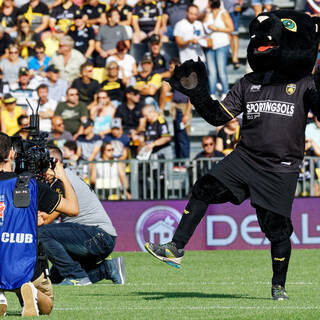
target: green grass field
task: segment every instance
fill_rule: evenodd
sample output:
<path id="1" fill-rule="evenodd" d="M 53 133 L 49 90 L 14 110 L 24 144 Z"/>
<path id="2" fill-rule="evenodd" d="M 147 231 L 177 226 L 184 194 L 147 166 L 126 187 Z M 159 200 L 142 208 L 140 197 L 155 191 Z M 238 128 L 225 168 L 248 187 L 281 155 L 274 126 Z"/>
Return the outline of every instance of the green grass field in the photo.
<path id="1" fill-rule="evenodd" d="M 105 280 L 89 287 L 54 287 L 55 297 L 55 304 L 50 319 L 180 319 L 274 319 L 298 319 L 320 319 L 320 309 L 319 250 L 293 250 L 287 282 L 287 289 L 290 301 L 272 301 L 270 293 L 271 266 L 269 251 L 190 251 L 186 253 L 180 270 L 171 267 L 146 253 L 123 253 L 126 265 L 127 284 L 122 286 L 113 285 L 110 281 Z M 8 317 L 13 320 L 20 310 L 15 294 L 8 293 Z M 115 252 L 114 257 L 121 254 Z"/>

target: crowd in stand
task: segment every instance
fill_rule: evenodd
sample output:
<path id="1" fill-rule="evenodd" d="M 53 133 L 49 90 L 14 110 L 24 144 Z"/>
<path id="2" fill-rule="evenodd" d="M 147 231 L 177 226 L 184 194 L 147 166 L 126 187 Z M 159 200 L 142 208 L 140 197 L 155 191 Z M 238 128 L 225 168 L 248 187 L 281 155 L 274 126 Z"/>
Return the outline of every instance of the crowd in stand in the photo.
<path id="1" fill-rule="evenodd" d="M 32 111 L 28 106 L 28 101 L 35 109 L 39 103 L 40 129 L 48 132 L 48 140 L 63 150 L 66 160 L 124 160 L 132 158 L 145 159 L 190 159 L 190 143 L 189 138 L 192 115 L 192 106 L 187 97 L 177 91 L 172 92 L 168 82 L 175 66 L 189 59 L 201 59 L 207 64 L 210 82 L 210 92 L 214 98 L 223 99 L 228 90 L 227 66 L 229 54 L 234 69 L 240 68 L 238 56 L 239 40 L 238 34 L 239 20 L 243 5 L 243 0 L 168 0 L 164 1 L 142 0 L 111 0 L 104 2 L 96 0 L 30 0 L 2 0 L 0 7 L 0 82 L 1 106 L 1 131 L 11 135 L 21 135 L 25 140 L 28 136 L 27 128 Z M 203 137 L 204 157 L 208 157 L 210 144 L 216 144 L 216 151 L 226 156 L 239 139 L 239 123 L 236 119 L 222 128 L 218 128 L 216 141 Z M 101 189 L 105 187 L 100 178 L 107 169 L 100 165 L 87 168 L 93 180 Z M 118 181 L 128 192 L 128 182 L 125 176 L 125 168 L 117 165 L 111 172 L 119 177 Z M 166 105 L 173 120 L 174 132 L 170 132 L 164 113 Z M 128 52 L 134 52 L 134 46 L 146 48 L 139 61 Z M 175 47 L 178 57 L 163 51 L 163 47 L 167 42 Z M 317 156 L 320 143 L 309 138 L 310 150 Z M 257 1 L 252 4 L 255 14 L 261 12 L 263 5 Z M 264 8 L 271 10 L 271 2 L 265 1 Z M 178 170 L 184 169 L 180 163 Z"/>

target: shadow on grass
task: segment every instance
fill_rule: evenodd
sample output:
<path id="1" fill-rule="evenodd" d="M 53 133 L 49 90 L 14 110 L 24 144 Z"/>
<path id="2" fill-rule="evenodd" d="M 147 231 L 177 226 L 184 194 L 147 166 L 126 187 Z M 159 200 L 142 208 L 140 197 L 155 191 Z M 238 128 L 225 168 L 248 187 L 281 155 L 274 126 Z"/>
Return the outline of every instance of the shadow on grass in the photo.
<path id="1" fill-rule="evenodd" d="M 11 317 L 9 316 L 14 317 L 20 316 L 19 317 L 21 316 L 21 312 L 7 311 L 6 316 L 7 317 Z"/>
<path id="2" fill-rule="evenodd" d="M 195 292 L 135 292 L 134 295 L 145 296 L 143 300 L 158 300 L 170 298 L 200 298 L 221 299 L 248 299 L 267 300 L 271 300 L 267 298 L 258 297 L 254 297 L 246 295 L 238 294 L 210 294 Z"/>

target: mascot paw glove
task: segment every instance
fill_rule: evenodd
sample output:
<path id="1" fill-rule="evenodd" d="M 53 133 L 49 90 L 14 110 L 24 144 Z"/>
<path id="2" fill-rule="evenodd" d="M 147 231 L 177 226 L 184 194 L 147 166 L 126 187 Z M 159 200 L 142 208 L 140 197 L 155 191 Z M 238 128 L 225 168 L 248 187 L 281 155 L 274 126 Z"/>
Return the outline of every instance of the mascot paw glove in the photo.
<path id="1" fill-rule="evenodd" d="M 190 97 L 194 98 L 199 97 L 205 97 L 209 95 L 209 90 L 208 77 L 206 67 L 204 63 L 198 57 L 198 61 L 188 60 L 180 66 L 176 66 L 173 74 L 169 82 L 172 87 L 177 90 Z"/>

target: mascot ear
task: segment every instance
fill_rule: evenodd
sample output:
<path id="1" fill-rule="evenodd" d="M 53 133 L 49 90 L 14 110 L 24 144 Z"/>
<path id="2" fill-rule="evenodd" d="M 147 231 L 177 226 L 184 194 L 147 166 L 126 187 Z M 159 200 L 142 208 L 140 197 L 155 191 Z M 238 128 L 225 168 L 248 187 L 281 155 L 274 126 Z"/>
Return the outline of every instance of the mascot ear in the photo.
<path id="1" fill-rule="evenodd" d="M 312 18 L 312 19 L 315 25 L 316 40 L 319 42 L 320 40 L 320 17 L 315 16 L 313 17 Z"/>

